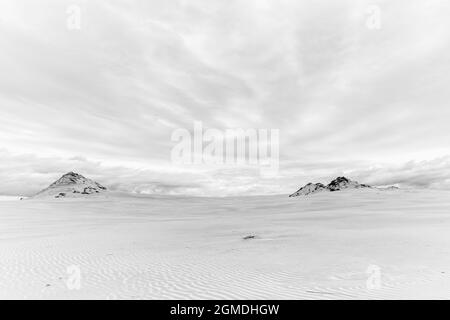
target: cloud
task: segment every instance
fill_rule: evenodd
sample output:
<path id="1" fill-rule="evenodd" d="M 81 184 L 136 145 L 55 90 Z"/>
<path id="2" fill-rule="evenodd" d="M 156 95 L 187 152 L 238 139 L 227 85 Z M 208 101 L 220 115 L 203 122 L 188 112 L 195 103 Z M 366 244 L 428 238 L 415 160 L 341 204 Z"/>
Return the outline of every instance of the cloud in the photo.
<path id="1" fill-rule="evenodd" d="M 445 168 L 434 162 L 449 154 L 450 131 L 448 127 L 450 92 L 447 88 L 450 81 L 448 53 L 450 49 L 450 4 L 440 0 L 399 2 L 385 1 L 343 1 L 321 0 L 312 2 L 256 0 L 208 1 L 75 1 L 55 1 L 8 0 L 1 3 L 0 26 L 2 30 L 0 61 L 0 148 L 6 150 L 0 159 L 1 175 L 5 182 L 0 192 L 30 193 L 76 166 L 84 174 L 104 179 L 118 188 L 132 188 L 138 192 L 186 193 L 193 194 L 280 193 L 304 180 L 327 177 L 341 171 L 360 172 L 361 178 L 376 182 L 401 181 L 405 184 L 431 186 L 441 183 L 446 185 Z M 257 170 L 239 167 L 217 169 L 173 166 L 169 157 L 174 144 L 170 138 L 174 129 L 181 128 L 191 130 L 194 121 L 202 121 L 205 127 L 223 130 L 229 128 L 280 129 L 280 175 L 270 180 L 261 177 Z M 68 30 L 68 5 L 78 5 L 81 10 L 81 30 Z M 380 8 L 381 28 L 373 31 L 367 27 L 368 7 L 375 4 Z M 402 164 L 412 160 L 414 169 L 408 170 Z M 384 169 L 376 171 L 367 170 L 381 164 Z M 425 169 L 428 162 L 436 169 Z"/>
<path id="2" fill-rule="evenodd" d="M 402 187 L 438 188 L 445 189 L 450 189 L 450 157 L 444 157 L 425 161 L 410 161 L 401 165 L 389 167 L 373 167 L 355 174 L 368 182 L 377 185 L 398 185 Z"/>
<path id="3" fill-rule="evenodd" d="M 182 194 L 200 195 L 203 186 L 192 181 L 201 177 L 201 173 L 186 172 L 182 173 L 173 170 L 169 167 L 160 167 L 151 169 L 126 166 L 118 164 L 113 165 L 99 161 L 90 160 L 80 156 L 68 158 L 52 157 L 39 157 L 32 154 L 13 154 L 5 150 L 0 150 L 0 178 L 2 182 L 0 189 L 0 195 L 19 195 L 30 196 L 41 190 L 64 174 L 70 171 L 78 172 L 106 186 L 111 190 L 128 192 L 143 193 Z"/>

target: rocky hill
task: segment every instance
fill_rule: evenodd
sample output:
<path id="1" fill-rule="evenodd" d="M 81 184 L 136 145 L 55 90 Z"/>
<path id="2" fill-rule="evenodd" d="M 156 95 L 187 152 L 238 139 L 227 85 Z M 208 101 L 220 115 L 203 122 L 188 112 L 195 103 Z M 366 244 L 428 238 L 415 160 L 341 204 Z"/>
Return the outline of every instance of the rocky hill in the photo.
<path id="1" fill-rule="evenodd" d="M 371 188 L 371 186 L 365 184 L 361 184 L 356 181 L 351 180 L 345 177 L 338 177 L 325 186 L 324 184 L 320 183 L 309 183 L 302 187 L 297 191 L 288 197 L 294 197 L 304 195 L 308 195 L 314 193 L 327 191 L 325 192 L 332 192 L 339 191 L 345 189 Z"/>
<path id="2" fill-rule="evenodd" d="M 307 195 L 313 193 L 324 191 L 326 188 L 326 186 L 321 183 L 317 183 L 313 184 L 314 183 L 308 183 L 293 194 L 290 195 L 290 197 L 298 196 L 303 195 Z"/>
<path id="3" fill-rule="evenodd" d="M 52 197 L 54 198 L 77 197 L 90 196 L 88 195 L 98 194 L 107 191 L 107 188 L 98 183 L 79 174 L 72 172 L 68 172 L 70 173 L 65 174 L 60 178 L 45 189 L 36 194 L 34 197 Z"/>

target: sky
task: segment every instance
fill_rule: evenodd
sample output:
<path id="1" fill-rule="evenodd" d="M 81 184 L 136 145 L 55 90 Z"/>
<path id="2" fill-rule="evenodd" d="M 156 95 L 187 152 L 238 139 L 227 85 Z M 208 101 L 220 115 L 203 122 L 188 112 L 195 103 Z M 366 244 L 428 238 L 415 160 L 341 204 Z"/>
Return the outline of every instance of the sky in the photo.
<path id="1" fill-rule="evenodd" d="M 150 194 L 175 194 L 209 196 L 272 194 L 292 193 L 308 182 L 325 182 L 342 175 L 368 184 L 428 188 L 450 188 L 450 89 L 450 2 L 446 0 L 417 1 L 273 0 L 64 1 L 0 0 L 0 196 L 33 195 L 68 171 L 75 171 L 97 181 L 113 190 Z M 172 139 L 173 131 L 181 129 L 192 131 L 195 122 L 223 131 L 230 128 L 279 130 L 279 170 L 275 175 L 263 176 L 257 167 L 245 165 L 211 166 L 174 163 L 170 153 L 176 144 Z"/>

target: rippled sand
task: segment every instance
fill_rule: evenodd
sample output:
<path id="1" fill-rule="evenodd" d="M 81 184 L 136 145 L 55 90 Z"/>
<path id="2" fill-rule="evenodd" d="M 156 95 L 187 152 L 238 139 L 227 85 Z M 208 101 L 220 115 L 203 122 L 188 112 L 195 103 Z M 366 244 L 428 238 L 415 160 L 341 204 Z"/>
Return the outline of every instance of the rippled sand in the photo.
<path id="1" fill-rule="evenodd" d="M 308 197 L 289 198 L 285 196 L 228 198 L 136 197 L 114 194 L 87 199 L 0 201 L 0 298 L 78 299 L 321 299 L 450 298 L 450 193 L 442 191 L 406 191 L 351 190 L 339 192 L 318 194 Z"/>

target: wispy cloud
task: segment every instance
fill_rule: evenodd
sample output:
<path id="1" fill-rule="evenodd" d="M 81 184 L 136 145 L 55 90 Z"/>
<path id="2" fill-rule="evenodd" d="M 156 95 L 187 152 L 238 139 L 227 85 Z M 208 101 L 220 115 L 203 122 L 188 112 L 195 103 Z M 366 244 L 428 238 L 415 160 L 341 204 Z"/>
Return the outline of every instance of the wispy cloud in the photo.
<path id="1" fill-rule="evenodd" d="M 450 50 L 450 4 L 441 0 L 396 2 L 388 1 L 268 1 L 180 1 L 56 1 L 2 1 L 0 9 L 1 46 L 0 57 L 0 140 L 1 194 L 27 194 L 39 189 L 61 174 L 76 168 L 82 173 L 102 180 L 116 188 L 128 188 L 140 192 L 207 194 L 268 193 L 288 192 L 307 180 L 347 172 L 372 183 L 399 183 L 424 186 L 448 183 L 446 158 L 450 133 L 448 128 L 450 92 L 447 87 L 450 80 L 448 55 Z M 192 128 L 193 121 L 202 121 L 205 126 L 222 129 L 231 127 L 280 129 L 281 175 L 270 180 L 259 176 L 258 170 L 239 168 L 209 170 L 193 167 L 174 167 L 170 161 L 171 133 L 176 128 Z M 81 30 L 70 30 L 66 27 L 68 6 L 75 4 L 81 8 Z M 381 28 L 376 30 L 367 29 L 367 7 L 375 4 L 381 9 Z"/>

